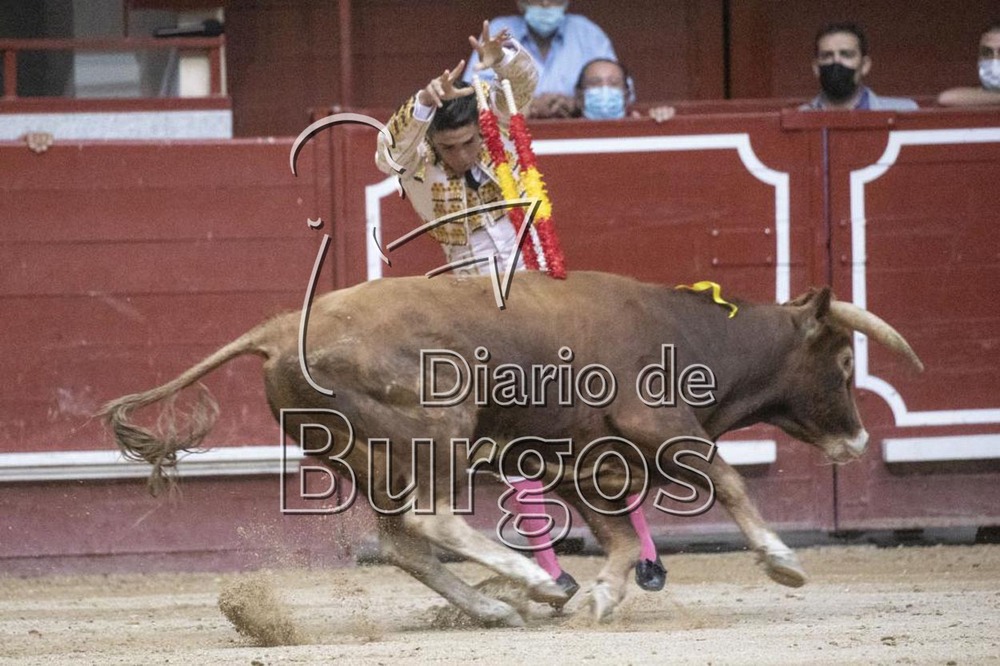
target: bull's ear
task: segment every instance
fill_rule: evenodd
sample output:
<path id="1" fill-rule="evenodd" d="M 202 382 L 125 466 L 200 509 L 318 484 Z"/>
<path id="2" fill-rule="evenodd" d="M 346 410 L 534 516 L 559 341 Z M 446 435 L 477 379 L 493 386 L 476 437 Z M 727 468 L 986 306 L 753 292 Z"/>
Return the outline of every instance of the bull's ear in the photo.
<path id="1" fill-rule="evenodd" d="M 796 324 L 806 337 L 810 337 L 818 332 L 822 326 L 822 323 L 830 311 L 831 292 L 828 286 L 811 291 L 808 298 L 804 299 L 800 297 L 795 305 L 796 310 L 794 317 Z"/>
<path id="2" fill-rule="evenodd" d="M 784 306 L 802 306 L 812 299 L 816 292 L 816 288 L 812 287 L 807 291 L 792 299 L 782 304 Z"/>
<path id="3" fill-rule="evenodd" d="M 820 289 L 816 294 L 812 302 L 812 304 L 815 309 L 815 317 L 817 320 L 821 320 L 825 318 L 829 312 L 830 308 L 831 294 L 831 290 L 828 286 Z"/>

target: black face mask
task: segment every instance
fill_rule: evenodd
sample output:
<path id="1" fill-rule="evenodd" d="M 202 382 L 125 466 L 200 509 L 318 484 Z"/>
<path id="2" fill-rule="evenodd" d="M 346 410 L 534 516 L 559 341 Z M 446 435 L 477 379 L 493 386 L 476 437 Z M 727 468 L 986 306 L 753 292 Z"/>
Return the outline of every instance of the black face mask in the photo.
<path id="1" fill-rule="evenodd" d="M 854 94 L 857 88 L 857 84 L 854 79 L 857 70 L 847 67 L 840 63 L 831 63 L 820 66 L 820 85 L 827 98 L 833 101 L 841 101 L 846 100 Z"/>

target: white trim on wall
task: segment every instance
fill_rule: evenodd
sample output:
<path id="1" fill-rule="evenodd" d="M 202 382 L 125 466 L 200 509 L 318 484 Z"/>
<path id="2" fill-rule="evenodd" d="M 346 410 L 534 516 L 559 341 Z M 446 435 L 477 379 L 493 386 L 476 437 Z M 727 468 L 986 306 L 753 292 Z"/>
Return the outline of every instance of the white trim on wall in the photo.
<path id="1" fill-rule="evenodd" d="M 148 477 L 151 469 L 149 464 L 127 461 L 115 450 L 82 450 L 22 453 L 0 453 L 0 482 L 40 482 L 94 480 L 135 479 Z M 274 474 L 296 472 L 304 456 L 298 446 L 288 445 L 283 463 L 281 446 L 222 447 L 183 455 L 178 461 L 178 473 L 185 477 L 230 476 Z M 775 441 L 733 440 L 719 443 L 719 454 L 733 466 L 768 464 L 776 461 L 776 445 Z"/>
<path id="2" fill-rule="evenodd" d="M 781 303 L 790 299 L 790 198 L 788 173 L 774 170 L 763 164 L 753 150 L 748 133 L 666 136 L 614 137 L 603 138 L 540 140 L 533 142 L 536 155 L 564 155 L 711 150 L 736 150 L 741 161 L 754 178 L 775 187 L 775 255 L 776 259 L 775 286 L 775 301 Z M 372 236 L 381 240 L 381 198 L 398 191 L 395 176 L 365 187 L 367 235 L 366 254 L 369 281 L 382 277 L 382 263 L 379 251 L 370 240 Z"/>
<path id="3" fill-rule="evenodd" d="M 866 199 L 865 185 L 881 177 L 896 163 L 902 147 L 907 146 L 1000 143 L 1000 128 L 964 128 L 956 129 L 894 131 L 889 133 L 887 146 L 882 156 L 873 164 L 850 173 L 851 236 L 852 246 L 852 303 L 862 308 L 867 308 Z M 899 391 L 885 380 L 872 374 L 869 369 L 868 337 L 855 331 L 855 352 L 856 386 L 869 390 L 883 398 L 891 409 L 897 426 L 937 426 L 963 424 L 989 424 L 1000 423 L 1000 408 L 931 410 L 925 411 L 910 411 Z"/>
<path id="4" fill-rule="evenodd" d="M 0 482 L 23 481 L 37 481 L 105 480 L 149 477 L 151 465 L 125 460 L 117 450 L 87 450 L 83 451 L 62 451 L 0 454 Z M 242 447 L 224 447 L 182 455 L 178 462 L 178 471 L 183 476 L 219 476 L 265 474 L 277 474 L 281 468 L 281 446 L 246 446 Z M 290 447 L 286 454 L 292 468 L 297 469 L 298 462 L 303 456 L 298 447 Z"/>
<path id="5" fill-rule="evenodd" d="M 907 463 L 984 460 L 1000 459 L 1000 435 L 994 434 L 981 435 L 899 438 L 890 438 L 883 441 L 883 460 L 887 463 Z"/>

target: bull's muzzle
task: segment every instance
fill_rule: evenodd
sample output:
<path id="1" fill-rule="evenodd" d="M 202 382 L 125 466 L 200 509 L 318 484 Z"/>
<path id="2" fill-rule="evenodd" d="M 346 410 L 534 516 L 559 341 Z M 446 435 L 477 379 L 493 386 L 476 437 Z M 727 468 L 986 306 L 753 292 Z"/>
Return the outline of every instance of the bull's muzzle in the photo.
<path id="1" fill-rule="evenodd" d="M 821 444 L 821 447 L 833 461 L 840 463 L 844 463 L 852 461 L 860 457 L 866 450 L 869 438 L 868 432 L 862 427 L 854 437 L 831 438 Z"/>
<path id="2" fill-rule="evenodd" d="M 856 436 L 846 442 L 846 446 L 854 455 L 854 457 L 859 457 L 865 452 L 869 439 L 869 435 L 865 428 L 861 428 Z"/>

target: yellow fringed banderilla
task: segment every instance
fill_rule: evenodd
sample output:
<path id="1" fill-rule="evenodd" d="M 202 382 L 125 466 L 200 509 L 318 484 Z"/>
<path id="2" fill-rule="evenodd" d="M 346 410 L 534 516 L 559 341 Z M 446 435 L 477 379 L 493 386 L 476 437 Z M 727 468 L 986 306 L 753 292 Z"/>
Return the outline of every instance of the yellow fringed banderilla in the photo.
<path id="1" fill-rule="evenodd" d="M 701 281 L 691 285 L 677 285 L 674 289 L 684 289 L 697 292 L 711 291 L 712 301 L 723 306 L 730 308 L 729 318 L 734 318 L 738 311 L 738 306 L 728 302 L 721 297 L 721 286 L 717 283 L 710 281 Z"/>

